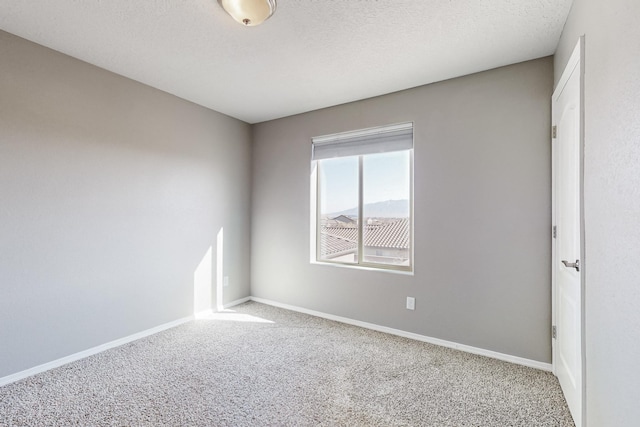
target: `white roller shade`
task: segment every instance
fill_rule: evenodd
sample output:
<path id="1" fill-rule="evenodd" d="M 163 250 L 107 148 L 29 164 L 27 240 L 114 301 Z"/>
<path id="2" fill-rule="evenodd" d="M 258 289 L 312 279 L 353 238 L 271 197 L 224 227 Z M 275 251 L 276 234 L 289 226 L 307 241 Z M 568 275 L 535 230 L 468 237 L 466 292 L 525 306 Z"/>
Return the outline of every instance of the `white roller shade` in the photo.
<path id="1" fill-rule="evenodd" d="M 331 158 L 407 150 L 413 148 L 413 123 L 404 123 L 393 125 L 373 128 L 317 137 L 312 138 L 312 160 L 319 160 Z"/>

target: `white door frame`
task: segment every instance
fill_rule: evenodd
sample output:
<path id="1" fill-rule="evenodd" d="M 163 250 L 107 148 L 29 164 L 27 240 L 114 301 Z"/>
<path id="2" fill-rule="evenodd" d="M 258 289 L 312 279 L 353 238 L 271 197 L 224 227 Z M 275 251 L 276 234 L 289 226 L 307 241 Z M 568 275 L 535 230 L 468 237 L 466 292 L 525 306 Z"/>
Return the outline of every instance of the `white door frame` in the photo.
<path id="1" fill-rule="evenodd" d="M 584 79 L 584 72 L 585 68 L 584 57 L 585 38 L 583 34 L 579 39 L 552 96 L 552 102 L 556 101 L 575 68 L 580 74 L 580 134 L 579 139 L 580 175 L 579 179 L 580 185 L 579 193 L 580 203 L 580 265 L 581 299 L 580 303 L 581 315 L 581 347 L 580 351 L 581 365 L 581 424 L 576 427 L 586 427 L 586 361 L 585 356 L 586 352 L 585 345 L 585 273 L 586 269 L 585 246 L 584 201 Z M 557 241 L 554 237 L 552 241 L 552 324 L 554 328 L 557 323 L 558 313 L 556 275 L 559 263 L 557 249 Z M 557 171 L 557 144 L 552 140 L 552 221 L 554 234 L 557 221 L 557 209 L 555 184 Z M 553 373 L 556 374 L 557 360 L 556 339 L 552 338 L 552 357 Z"/>

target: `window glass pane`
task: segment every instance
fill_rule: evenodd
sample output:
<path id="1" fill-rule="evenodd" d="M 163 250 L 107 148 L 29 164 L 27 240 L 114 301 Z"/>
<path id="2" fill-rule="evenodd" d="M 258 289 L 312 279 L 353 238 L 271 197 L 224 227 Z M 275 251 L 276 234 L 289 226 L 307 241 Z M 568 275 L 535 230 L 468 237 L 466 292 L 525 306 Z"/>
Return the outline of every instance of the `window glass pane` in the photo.
<path id="1" fill-rule="evenodd" d="M 318 259 L 352 263 L 358 263 L 358 202 L 359 160 L 358 156 L 346 157 L 322 160 L 318 162 L 319 176 L 319 195 L 318 199 L 319 209 L 319 244 Z"/>
<path id="2" fill-rule="evenodd" d="M 395 152 L 369 155 L 363 156 L 363 262 L 391 265 L 410 266 L 410 151 Z"/>

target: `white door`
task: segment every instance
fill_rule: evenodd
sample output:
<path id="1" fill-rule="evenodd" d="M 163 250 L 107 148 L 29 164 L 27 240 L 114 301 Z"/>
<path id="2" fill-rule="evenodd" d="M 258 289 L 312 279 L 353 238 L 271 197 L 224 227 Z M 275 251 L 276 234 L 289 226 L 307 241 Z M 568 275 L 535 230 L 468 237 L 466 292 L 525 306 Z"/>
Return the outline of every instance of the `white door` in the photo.
<path id="1" fill-rule="evenodd" d="M 553 284 L 553 301 L 555 337 L 553 348 L 554 371 L 558 378 L 576 425 L 582 426 L 583 400 L 583 348 L 582 331 L 583 319 L 582 286 L 581 273 L 584 267 L 581 258 L 581 163 L 582 131 L 581 84 L 582 74 L 581 59 L 582 39 L 578 44 L 553 95 L 552 112 L 554 129 L 553 152 L 553 207 L 554 213 Z"/>

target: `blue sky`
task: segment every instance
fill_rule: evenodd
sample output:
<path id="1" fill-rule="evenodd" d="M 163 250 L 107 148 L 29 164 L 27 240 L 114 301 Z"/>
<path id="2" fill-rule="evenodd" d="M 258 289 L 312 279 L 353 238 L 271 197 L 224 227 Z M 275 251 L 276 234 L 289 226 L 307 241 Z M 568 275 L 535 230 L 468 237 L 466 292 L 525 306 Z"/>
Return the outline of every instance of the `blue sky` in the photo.
<path id="1" fill-rule="evenodd" d="M 410 155 L 408 151 L 399 151 L 365 156 L 363 168 L 364 194 L 364 204 L 390 200 L 409 199 L 410 189 L 410 172 L 409 163 Z M 321 168 L 321 195 L 320 200 L 321 210 L 323 214 L 343 211 L 358 206 L 358 156 L 347 157 L 323 160 Z"/>

